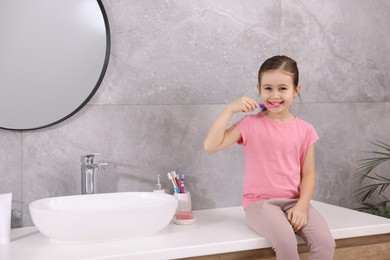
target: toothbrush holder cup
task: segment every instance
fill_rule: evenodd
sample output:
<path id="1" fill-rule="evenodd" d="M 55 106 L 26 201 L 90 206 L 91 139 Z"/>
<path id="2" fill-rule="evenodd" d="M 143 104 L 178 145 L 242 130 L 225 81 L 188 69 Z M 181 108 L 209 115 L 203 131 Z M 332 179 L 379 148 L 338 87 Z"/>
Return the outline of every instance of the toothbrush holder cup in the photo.
<path id="1" fill-rule="evenodd" d="M 193 224 L 196 220 L 193 216 L 192 207 L 191 196 L 190 192 L 186 192 L 184 193 L 174 193 L 174 195 L 178 201 L 178 206 L 175 215 L 174 219 L 174 223 L 182 225 Z"/>

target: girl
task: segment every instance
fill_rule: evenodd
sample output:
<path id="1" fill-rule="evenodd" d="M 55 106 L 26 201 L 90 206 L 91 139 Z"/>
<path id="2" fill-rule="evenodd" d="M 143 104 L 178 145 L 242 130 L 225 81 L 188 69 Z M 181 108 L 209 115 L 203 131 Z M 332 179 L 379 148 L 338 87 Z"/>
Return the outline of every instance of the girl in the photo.
<path id="1" fill-rule="evenodd" d="M 267 107 L 257 114 L 247 115 L 229 128 L 226 128 L 234 113 L 243 112 L 252 112 L 259 108 L 259 103 L 248 97 L 241 97 L 227 105 L 211 127 L 203 145 L 207 151 L 214 152 L 225 148 L 237 142 L 244 147 L 244 185 L 243 204 L 247 223 L 251 228 L 271 242 L 278 260 L 294 260 L 298 258 L 296 234 L 302 237 L 308 245 L 311 259 L 324 260 L 332 260 L 335 244 L 326 222 L 318 212 L 309 204 L 315 188 L 315 166 L 314 143 L 318 140 L 318 136 L 312 125 L 296 117 L 290 113 L 290 108 L 294 100 L 301 90 L 298 82 L 299 74 L 296 62 L 291 58 L 284 56 L 275 56 L 266 60 L 259 69 L 257 88 L 263 104 Z"/>

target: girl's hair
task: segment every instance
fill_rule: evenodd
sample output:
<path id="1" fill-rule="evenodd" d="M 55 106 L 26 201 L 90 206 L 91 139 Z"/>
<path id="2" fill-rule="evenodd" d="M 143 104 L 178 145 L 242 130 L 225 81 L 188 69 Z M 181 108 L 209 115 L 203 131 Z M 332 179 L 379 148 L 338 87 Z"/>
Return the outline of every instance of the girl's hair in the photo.
<path id="1" fill-rule="evenodd" d="M 274 56 L 266 60 L 261 66 L 259 70 L 258 77 L 258 82 L 259 86 L 261 83 L 261 79 L 264 72 L 272 70 L 277 70 L 279 69 L 288 72 L 292 74 L 294 87 L 298 87 L 299 77 L 299 73 L 296 61 L 291 58 L 281 55 L 277 55 L 279 56 Z"/>

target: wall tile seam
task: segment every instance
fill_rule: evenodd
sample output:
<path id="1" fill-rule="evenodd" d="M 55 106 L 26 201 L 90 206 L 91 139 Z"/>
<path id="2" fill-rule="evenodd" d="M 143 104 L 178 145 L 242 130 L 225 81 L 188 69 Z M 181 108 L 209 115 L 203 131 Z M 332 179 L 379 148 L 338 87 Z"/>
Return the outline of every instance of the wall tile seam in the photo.
<path id="1" fill-rule="evenodd" d="M 100 107 L 121 106 L 173 106 L 205 106 L 224 105 L 228 105 L 230 102 L 226 103 L 166 103 L 144 104 L 137 104 L 131 103 L 127 104 L 123 103 L 113 104 L 89 104 L 85 106 L 93 107 L 96 106 L 96 107 Z M 361 104 L 380 103 L 390 103 L 390 101 L 326 101 L 322 102 L 308 101 L 300 101 L 302 102 L 298 102 L 294 105 L 309 104 L 307 105 L 314 104 Z"/>
<path id="2" fill-rule="evenodd" d="M 279 24 L 279 37 L 278 46 L 279 44 L 278 49 L 279 53 L 281 53 L 281 45 L 282 29 L 282 1 L 284 0 L 280 0 L 279 9 L 280 7 L 279 11 L 280 15 L 278 16 L 280 17 Z"/>
<path id="3" fill-rule="evenodd" d="M 23 136 L 24 134 L 22 130 L 20 136 L 21 136 L 20 145 L 20 154 L 21 162 L 20 160 L 21 178 L 21 185 L 20 183 L 21 189 L 20 187 L 21 193 L 21 207 L 22 205 L 21 214 L 21 219 L 22 227 L 24 222 L 24 217 L 25 215 L 23 211 L 24 204 L 25 199 L 24 192 L 24 172 L 23 161 L 24 163 L 23 148 L 24 146 L 23 141 L 24 137 Z"/>

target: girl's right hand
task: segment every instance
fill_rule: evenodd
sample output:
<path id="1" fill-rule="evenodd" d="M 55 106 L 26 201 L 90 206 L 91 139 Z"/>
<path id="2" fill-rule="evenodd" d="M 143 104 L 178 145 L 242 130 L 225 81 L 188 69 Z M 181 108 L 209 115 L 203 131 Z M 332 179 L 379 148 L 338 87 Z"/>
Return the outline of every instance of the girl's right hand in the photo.
<path id="1" fill-rule="evenodd" d="M 259 104 L 254 100 L 251 98 L 244 96 L 240 98 L 233 101 L 227 105 L 226 109 L 228 109 L 231 113 L 244 112 L 252 112 L 258 108 L 259 108 Z"/>

